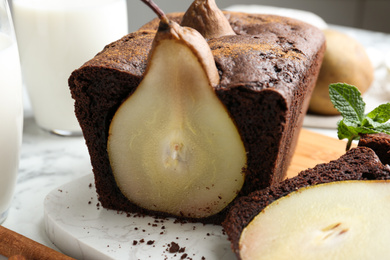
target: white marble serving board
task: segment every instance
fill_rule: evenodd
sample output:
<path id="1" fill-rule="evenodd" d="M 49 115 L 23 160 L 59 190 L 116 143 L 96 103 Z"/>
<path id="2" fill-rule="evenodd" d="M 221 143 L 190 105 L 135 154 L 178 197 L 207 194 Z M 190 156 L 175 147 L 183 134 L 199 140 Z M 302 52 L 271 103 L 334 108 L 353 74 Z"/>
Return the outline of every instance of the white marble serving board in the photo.
<path id="1" fill-rule="evenodd" d="M 77 259 L 129 259 L 133 260 L 140 259 L 192 259 L 223 260 L 236 259 L 230 248 L 230 244 L 221 227 L 214 225 L 205 225 L 197 223 L 175 223 L 175 219 L 157 219 L 149 216 L 143 217 L 122 213 L 102 208 L 98 202 L 92 173 L 55 189 L 46 196 L 44 203 L 44 217 L 46 232 L 52 242 L 64 253 Z M 183 250 L 175 253 L 168 252 L 173 241 Z"/>

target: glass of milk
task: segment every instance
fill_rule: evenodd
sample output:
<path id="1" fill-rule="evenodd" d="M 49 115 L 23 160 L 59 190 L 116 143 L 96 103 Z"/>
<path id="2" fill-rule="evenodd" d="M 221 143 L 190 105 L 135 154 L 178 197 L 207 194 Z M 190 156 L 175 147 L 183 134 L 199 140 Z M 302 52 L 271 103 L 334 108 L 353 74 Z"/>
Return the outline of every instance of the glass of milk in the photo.
<path id="1" fill-rule="evenodd" d="M 7 0 L 0 0 L 0 224 L 6 219 L 7 213 L 10 206 L 14 191 L 17 176 L 20 150 L 22 137 L 23 123 L 22 81 L 18 50 L 10 13 Z"/>
<path id="2" fill-rule="evenodd" d="M 23 80 L 29 95 L 36 123 L 43 129 L 53 133 L 65 136 L 81 135 L 80 127 L 74 113 L 74 103 L 68 85 L 68 79 L 72 71 L 78 68 L 102 50 L 104 46 L 122 37 L 128 33 L 126 0 L 13 0 L 13 13 L 21 60 Z"/>

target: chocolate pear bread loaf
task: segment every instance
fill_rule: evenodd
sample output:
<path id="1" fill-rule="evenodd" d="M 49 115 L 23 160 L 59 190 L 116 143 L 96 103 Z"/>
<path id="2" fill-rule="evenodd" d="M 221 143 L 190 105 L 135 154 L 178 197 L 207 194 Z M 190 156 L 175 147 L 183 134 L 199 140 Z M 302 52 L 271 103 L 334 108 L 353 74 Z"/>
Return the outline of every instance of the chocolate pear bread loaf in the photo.
<path id="1" fill-rule="evenodd" d="M 214 87 L 215 93 L 225 107 L 237 128 L 247 153 L 247 162 L 244 185 L 237 197 L 248 195 L 250 192 L 276 184 L 284 179 L 291 159 L 321 64 L 325 48 L 325 39 L 323 33 L 318 29 L 305 23 L 291 19 L 272 15 L 252 15 L 230 12 L 224 12 L 236 34 L 208 40 L 220 77 L 220 84 Z M 71 74 L 69 84 L 72 96 L 75 101 L 75 112 L 83 132 L 90 155 L 98 196 L 103 207 L 120 211 L 144 213 L 155 213 L 137 206 L 129 201 L 120 191 L 113 175 L 107 151 L 108 132 L 113 115 L 125 99 L 133 93 L 143 78 L 147 63 L 148 56 L 159 22 L 155 20 L 147 24 L 137 31 L 129 34 L 119 40 L 108 45 L 92 59 Z M 229 207 L 214 216 L 198 221 L 217 223 L 221 223 Z M 170 20 L 180 22 L 183 13 L 166 15 Z"/>
<path id="2" fill-rule="evenodd" d="M 375 151 L 379 158 L 383 164 L 389 164 L 390 166 L 390 135 L 389 135 L 385 133 L 380 133 L 376 134 L 362 134 L 359 140 L 358 146 L 363 146 L 368 147 Z"/>
<path id="3" fill-rule="evenodd" d="M 264 189 L 256 191 L 247 196 L 242 197 L 236 200 L 230 210 L 225 220 L 222 224 L 231 242 L 232 248 L 238 259 L 241 259 L 239 244 L 240 237 L 244 229 L 263 209 L 274 201 L 289 194 L 301 188 L 314 185 L 339 181 L 352 180 L 390 180 L 390 166 L 382 164 L 373 150 L 366 147 L 358 147 L 350 150 L 338 159 L 327 163 L 317 165 L 313 168 L 302 171 L 295 177 L 287 179 L 280 183 Z"/>

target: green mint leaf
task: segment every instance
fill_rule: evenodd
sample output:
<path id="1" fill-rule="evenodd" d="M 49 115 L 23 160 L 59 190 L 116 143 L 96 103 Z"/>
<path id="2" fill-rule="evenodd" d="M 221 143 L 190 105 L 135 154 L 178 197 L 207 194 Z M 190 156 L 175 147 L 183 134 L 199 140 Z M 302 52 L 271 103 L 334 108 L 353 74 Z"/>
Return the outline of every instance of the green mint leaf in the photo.
<path id="1" fill-rule="evenodd" d="M 359 90 L 354 86 L 342 83 L 338 83 L 329 85 L 329 92 L 330 98 L 336 109 L 340 112 L 343 117 L 343 119 L 338 122 L 338 139 L 348 139 L 346 151 L 350 149 L 353 140 L 360 140 L 360 135 L 365 134 L 385 133 L 390 134 L 390 121 L 390 103 L 380 105 L 372 111 L 366 115 L 364 114 L 365 106 L 366 105 L 362 98 Z"/>
<path id="2" fill-rule="evenodd" d="M 376 122 L 381 123 L 385 123 L 390 120 L 390 103 L 386 103 L 379 106 L 369 113 L 367 116 Z"/>
<path id="3" fill-rule="evenodd" d="M 357 135 L 366 134 L 371 134 L 380 133 L 381 131 L 371 128 L 362 126 L 360 126 L 353 129 L 359 134 Z M 361 138 L 358 138 L 354 140 L 358 140 Z"/>
<path id="4" fill-rule="evenodd" d="M 385 133 L 390 135 L 390 123 L 385 123 L 387 124 L 383 124 L 377 127 L 376 128 L 377 131 L 380 132 Z"/>
<path id="5" fill-rule="evenodd" d="M 373 119 L 367 116 L 368 117 L 365 117 L 361 125 L 361 126 L 369 128 L 373 128 L 373 129 L 383 124 L 378 122 L 377 122 Z"/>
<path id="6" fill-rule="evenodd" d="M 329 85 L 329 95 L 332 102 L 335 108 L 340 112 L 343 117 L 345 121 L 356 122 L 362 122 L 365 116 L 364 113 L 365 108 L 365 104 L 362 98 L 359 90 L 354 86 L 343 83 L 337 83 Z"/>
<path id="7" fill-rule="evenodd" d="M 337 124 L 338 126 L 337 131 L 338 129 L 337 134 L 339 139 L 348 139 L 351 137 L 359 136 L 359 132 L 356 131 L 356 130 L 359 125 L 352 123 L 343 119 L 344 120 L 340 120 Z"/>
<path id="8" fill-rule="evenodd" d="M 357 126 L 353 126 L 348 122 L 343 121 L 345 120 L 340 120 L 338 123 L 338 137 L 340 140 L 344 139 L 348 139 L 346 150 L 349 150 L 351 146 L 353 140 L 357 140 L 359 139 L 359 135 L 357 131 L 355 131 L 356 127 Z"/>
<path id="9" fill-rule="evenodd" d="M 345 124 L 344 120 L 340 120 L 337 125 L 338 125 L 338 131 L 337 133 L 340 140 L 344 139 L 348 139 L 355 134 L 352 130 L 355 129 L 349 127 Z"/>

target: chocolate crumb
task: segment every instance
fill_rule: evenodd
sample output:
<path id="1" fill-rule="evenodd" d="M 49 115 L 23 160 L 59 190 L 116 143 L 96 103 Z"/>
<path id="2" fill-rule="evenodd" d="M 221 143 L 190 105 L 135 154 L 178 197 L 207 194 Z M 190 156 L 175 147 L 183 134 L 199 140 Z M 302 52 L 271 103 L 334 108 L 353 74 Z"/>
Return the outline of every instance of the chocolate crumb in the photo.
<path id="1" fill-rule="evenodd" d="M 180 249 L 179 245 L 177 243 L 173 242 L 171 242 L 171 244 L 169 246 L 169 253 L 177 253 Z"/>
<path id="2" fill-rule="evenodd" d="M 147 243 L 147 245 L 153 245 L 155 241 L 153 240 L 149 240 Z"/>

